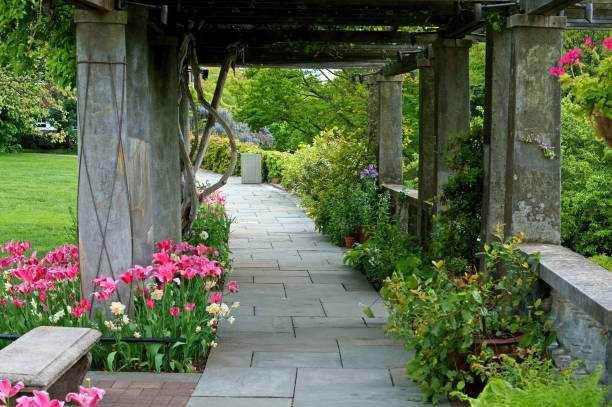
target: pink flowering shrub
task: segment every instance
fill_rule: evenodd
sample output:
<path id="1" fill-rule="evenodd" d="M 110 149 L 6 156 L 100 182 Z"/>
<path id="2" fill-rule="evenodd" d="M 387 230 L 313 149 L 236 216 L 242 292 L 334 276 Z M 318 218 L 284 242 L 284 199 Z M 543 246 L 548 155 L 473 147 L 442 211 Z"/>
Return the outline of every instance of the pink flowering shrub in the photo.
<path id="1" fill-rule="evenodd" d="M 574 101 L 580 108 L 576 113 L 591 119 L 599 117 L 606 117 L 612 120 L 612 63 L 612 53 L 608 52 L 612 49 L 612 37 L 602 41 L 602 56 L 598 51 L 598 47 L 594 45 L 590 37 L 585 40 L 585 49 L 570 49 L 561 59 L 559 64 L 550 68 L 550 74 L 559 78 L 564 90 L 568 90 Z M 598 62 L 591 73 L 586 71 L 584 63 L 579 59 L 587 54 L 592 57 L 592 60 Z M 608 140 L 608 145 L 612 148 L 612 140 Z"/>
<path id="2" fill-rule="evenodd" d="M 169 240 L 157 242 L 151 265 L 136 265 L 115 278 L 103 275 L 86 284 L 92 284 L 93 294 L 88 298 L 81 298 L 78 247 L 66 244 L 39 258 L 36 252 L 26 255 L 30 247 L 29 242 L 13 241 L 0 246 L 0 251 L 8 256 L 0 259 L 0 334 L 22 334 L 38 326 L 50 325 L 97 328 L 103 336 L 117 338 L 115 343 L 102 343 L 92 350 L 95 367 L 109 370 L 136 369 L 160 370 L 167 365 L 174 371 L 194 370 L 196 349 L 203 356 L 208 346 L 216 346 L 216 329 L 220 320 L 235 321 L 231 313 L 239 303 L 227 303 L 222 290 L 229 267 L 227 240 L 230 222 L 223 207 L 226 198 L 218 195 L 207 198 L 208 205 L 203 205 L 202 214 L 212 214 L 215 223 L 205 223 L 210 233 L 207 240 L 200 237 L 176 244 Z M 162 343 L 124 343 L 121 338 L 137 338 L 167 337 L 184 338 L 187 342 L 172 344 L 169 361 Z M 225 240 L 219 248 L 206 243 L 222 224 Z M 117 301 L 117 291 L 127 285 L 132 295 L 128 305 Z M 230 293 L 238 292 L 239 288 L 235 281 L 229 281 L 226 286 Z M 216 235 L 212 239 L 223 240 Z M 223 214 L 216 216 L 212 211 Z"/>
<path id="3" fill-rule="evenodd" d="M 103 398 L 105 391 L 95 387 L 88 387 L 80 386 L 80 393 L 68 393 L 65 398 L 66 402 L 73 402 L 82 407 L 95 407 Z M 65 402 L 57 400 L 51 400 L 48 393 L 44 391 L 34 391 L 32 396 L 22 396 L 16 399 L 15 407 L 63 407 Z M 11 407 L 11 400 L 24 386 L 23 382 L 18 382 L 13 388 L 8 380 L 0 380 L 0 400 L 3 404 L 0 407 Z"/>

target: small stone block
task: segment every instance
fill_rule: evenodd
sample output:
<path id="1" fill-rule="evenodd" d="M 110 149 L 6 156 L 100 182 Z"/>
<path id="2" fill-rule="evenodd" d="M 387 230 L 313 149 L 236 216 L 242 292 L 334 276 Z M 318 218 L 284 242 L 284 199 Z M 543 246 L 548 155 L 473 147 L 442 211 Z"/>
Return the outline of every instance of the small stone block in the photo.
<path id="1" fill-rule="evenodd" d="M 192 396 L 206 396 L 225 397 L 229 396 L 244 397 L 292 397 L 293 393 L 296 374 L 296 369 L 292 368 L 222 368 L 209 371 L 205 371 Z"/>

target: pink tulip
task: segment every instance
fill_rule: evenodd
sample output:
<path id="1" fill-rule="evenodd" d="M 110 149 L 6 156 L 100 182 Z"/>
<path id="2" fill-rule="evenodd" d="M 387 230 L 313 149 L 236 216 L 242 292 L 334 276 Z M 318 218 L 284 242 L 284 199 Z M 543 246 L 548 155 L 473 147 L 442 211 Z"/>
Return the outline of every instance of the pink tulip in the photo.
<path id="1" fill-rule="evenodd" d="M 75 401 L 80 407 L 94 407 L 103 397 L 105 393 L 104 390 L 93 387 L 90 389 L 86 387 L 80 386 L 80 393 L 68 393 L 66 396 L 66 402 Z"/>
<path id="2" fill-rule="evenodd" d="M 612 38 L 607 38 L 607 39 L 603 41 L 602 45 L 604 45 L 608 50 L 612 50 Z"/>
<path id="3" fill-rule="evenodd" d="M 46 293 L 43 291 L 41 291 L 39 295 L 40 302 L 43 302 L 43 304 L 46 300 Z"/>
<path id="4" fill-rule="evenodd" d="M 25 304 L 25 301 L 16 299 L 13 299 L 12 301 L 16 306 L 21 307 Z"/>
<path id="5" fill-rule="evenodd" d="M 57 400 L 49 400 L 49 394 L 44 391 L 34 391 L 34 396 L 30 397 L 24 396 L 17 399 L 17 407 L 63 407 L 64 403 Z"/>
<path id="6" fill-rule="evenodd" d="M 11 398 L 17 394 L 24 386 L 23 382 L 16 383 L 14 387 L 11 387 L 11 384 L 9 380 L 0 380 L 0 400 L 5 403 L 7 403 L 6 398 Z"/>
<path id="7" fill-rule="evenodd" d="M 194 303 L 186 303 L 185 305 L 185 309 L 188 311 L 192 311 L 194 308 L 196 304 Z"/>
<path id="8" fill-rule="evenodd" d="M 221 303 L 223 298 L 222 294 L 218 292 L 217 292 L 213 294 L 208 301 L 208 303 Z"/>
<path id="9" fill-rule="evenodd" d="M 239 287 L 236 281 L 229 281 L 227 285 L 229 291 L 233 293 L 235 293 L 239 292 Z"/>
<path id="10" fill-rule="evenodd" d="M 152 310 L 153 310 L 154 306 L 154 301 L 150 299 L 145 299 L 145 302 L 148 307 Z"/>
<path id="11" fill-rule="evenodd" d="M 120 279 L 125 283 L 127 284 L 131 284 L 134 280 L 133 272 L 132 269 L 127 270 L 124 274 L 120 275 Z"/>
<path id="12" fill-rule="evenodd" d="M 173 307 L 175 308 L 171 308 L 169 311 L 171 315 L 176 316 L 180 313 L 180 309 L 177 307 Z"/>

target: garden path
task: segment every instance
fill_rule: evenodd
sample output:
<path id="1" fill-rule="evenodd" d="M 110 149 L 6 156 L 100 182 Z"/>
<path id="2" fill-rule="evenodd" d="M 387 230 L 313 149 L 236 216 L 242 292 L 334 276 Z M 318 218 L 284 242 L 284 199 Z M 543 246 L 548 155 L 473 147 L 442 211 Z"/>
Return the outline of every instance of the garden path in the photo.
<path id="1" fill-rule="evenodd" d="M 206 368 L 188 403 L 188 407 L 220 405 L 227 407 L 332 407 L 419 406 L 418 398 L 420 390 L 406 378 L 405 367 L 409 355 L 402 346 L 390 340 L 381 329 L 386 311 L 378 294 L 360 273 L 342 264 L 343 251 L 314 229 L 314 224 L 298 206 L 298 200 L 286 192 L 269 185 L 243 185 L 238 177 L 232 177 L 223 189 L 227 197 L 227 210 L 235 218 L 230 238 L 234 270 L 229 277 L 239 282 L 240 292 L 229 301 L 240 301 L 235 323 L 231 325 L 225 321 L 219 328 L 219 344 L 210 354 Z M 360 302 L 371 306 L 377 318 L 365 318 L 359 306 Z M 218 175 L 201 170 L 197 177 L 202 181 L 214 181 Z"/>

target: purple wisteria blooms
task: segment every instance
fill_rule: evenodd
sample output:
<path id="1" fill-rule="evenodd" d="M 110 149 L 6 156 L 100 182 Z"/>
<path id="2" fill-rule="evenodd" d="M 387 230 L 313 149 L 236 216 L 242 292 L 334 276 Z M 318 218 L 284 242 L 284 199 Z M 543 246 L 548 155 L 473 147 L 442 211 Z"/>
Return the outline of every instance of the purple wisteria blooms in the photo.
<path id="1" fill-rule="evenodd" d="M 360 174 L 361 177 L 368 177 L 375 178 L 379 175 L 376 169 L 373 164 L 370 164 L 369 166 L 361 171 Z"/>
<path id="2" fill-rule="evenodd" d="M 218 109 L 218 112 L 229 125 L 232 130 L 240 142 L 251 143 L 264 148 L 271 148 L 274 143 L 274 137 L 266 127 L 261 128 L 258 132 L 253 132 L 246 123 L 235 121 L 227 109 Z M 216 122 L 213 128 L 213 133 L 220 135 L 226 133 L 220 123 Z M 203 115 L 209 114 L 203 106 L 197 106 L 198 112 Z"/>

